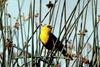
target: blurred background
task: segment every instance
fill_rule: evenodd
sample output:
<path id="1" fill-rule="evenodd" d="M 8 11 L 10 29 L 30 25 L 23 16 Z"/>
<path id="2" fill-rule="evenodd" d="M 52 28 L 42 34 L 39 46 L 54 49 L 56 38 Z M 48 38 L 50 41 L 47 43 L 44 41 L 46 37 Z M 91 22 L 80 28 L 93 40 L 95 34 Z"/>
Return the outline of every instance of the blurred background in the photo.
<path id="1" fill-rule="evenodd" d="M 0 63 L 1 67 L 99 67 L 100 65 L 100 35 L 99 37 L 100 31 L 100 23 L 99 25 L 100 19 L 100 1 L 98 0 L 0 0 Z M 73 58 L 73 60 L 69 60 L 65 59 L 63 55 L 59 52 L 52 51 L 48 51 L 45 47 L 42 46 L 42 44 L 39 39 L 41 24 L 49 24 L 53 26 L 54 27 L 52 31 L 52 32 L 56 37 L 60 39 L 66 48 Z"/>

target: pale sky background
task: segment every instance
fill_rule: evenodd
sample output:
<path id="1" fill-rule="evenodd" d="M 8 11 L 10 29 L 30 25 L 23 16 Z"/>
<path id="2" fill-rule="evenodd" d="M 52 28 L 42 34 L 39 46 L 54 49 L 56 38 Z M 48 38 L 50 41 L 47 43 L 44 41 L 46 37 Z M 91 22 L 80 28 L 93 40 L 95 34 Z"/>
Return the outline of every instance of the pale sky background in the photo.
<path id="1" fill-rule="evenodd" d="M 12 28 L 13 26 L 16 21 L 16 19 L 13 19 L 18 17 L 19 10 L 18 12 L 18 0 L 9 0 L 7 1 L 8 5 L 7 8 L 7 12 L 10 13 L 11 17 L 13 17 L 12 20 Z M 86 36 L 88 37 L 84 37 L 87 39 L 90 34 L 91 33 L 93 28 L 92 27 L 92 12 L 91 1 L 89 4 L 87 16 L 87 23 L 86 27 L 88 30 L 88 32 Z M 24 16 L 27 17 L 29 12 L 29 8 L 30 0 L 20 0 L 20 4 L 22 4 L 23 1 L 22 10 L 21 9 L 23 15 L 24 12 Z M 66 14 L 67 12 L 67 17 L 66 20 L 68 18 L 71 12 L 76 4 L 77 0 L 66 0 L 67 2 L 67 9 Z M 46 4 L 50 1 L 48 0 L 42 0 L 42 14 L 41 12 L 42 16 L 41 18 L 43 19 L 45 15 L 48 11 L 48 7 L 47 9 Z M 35 8 L 37 14 L 38 12 L 39 14 L 39 0 L 36 0 L 36 8 L 35 6 L 36 10 Z M 55 28 L 55 31 L 54 33 L 57 37 L 58 35 L 58 30 L 59 32 L 58 28 L 59 30 L 58 26 L 59 28 L 58 24 L 60 23 L 58 23 Z M 97 15 L 100 15 L 100 0 L 98 0 L 98 4 Z M 43 23 L 48 23 L 49 21 L 48 16 Z M 61 0 L 61 3 L 60 10 L 62 10 L 63 1 L 65 0 Z M 25 24 L 27 27 L 27 22 L 22 22 L 23 26 Z M 62 67 L 65 67 L 63 63 L 65 62 L 63 59 L 61 65 L 62 63 Z M 91 43 L 93 42 L 91 42 L 92 38 L 88 41 Z M 59 17 L 61 13 L 59 10 Z M 54 4 L 54 0 L 50 0 L 53 2 Z M 100 32 L 100 27 L 99 28 L 99 34 Z M 26 31 L 27 32 L 26 35 L 29 33 Z M 31 48 L 30 46 L 30 50 L 31 52 Z M 56 20 L 59 21 L 59 20 L 60 19 Z M 82 1 L 84 0 L 82 0 L 80 0 Z M 100 26 L 100 24 L 98 25 Z M 88 0 L 85 0 L 86 1 Z M 57 4 L 58 6 L 58 3 Z M 37 21 L 38 23 L 38 20 Z M 21 42 L 21 39 L 20 40 Z"/>

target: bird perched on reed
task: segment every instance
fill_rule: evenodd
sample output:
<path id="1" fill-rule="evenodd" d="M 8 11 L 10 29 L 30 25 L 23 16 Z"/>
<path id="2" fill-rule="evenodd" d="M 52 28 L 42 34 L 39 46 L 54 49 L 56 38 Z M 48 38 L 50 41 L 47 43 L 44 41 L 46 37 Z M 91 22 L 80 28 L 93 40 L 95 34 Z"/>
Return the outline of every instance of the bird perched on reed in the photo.
<path id="1" fill-rule="evenodd" d="M 43 26 L 42 24 L 40 36 L 40 40 L 45 48 L 49 50 L 56 50 L 62 52 L 62 53 L 66 58 L 67 59 L 73 60 L 71 59 L 73 59 L 71 55 L 67 53 L 67 51 L 64 46 L 61 42 L 62 41 L 59 41 L 57 37 L 51 32 L 52 30 L 52 26 L 49 24 L 44 24 Z"/>

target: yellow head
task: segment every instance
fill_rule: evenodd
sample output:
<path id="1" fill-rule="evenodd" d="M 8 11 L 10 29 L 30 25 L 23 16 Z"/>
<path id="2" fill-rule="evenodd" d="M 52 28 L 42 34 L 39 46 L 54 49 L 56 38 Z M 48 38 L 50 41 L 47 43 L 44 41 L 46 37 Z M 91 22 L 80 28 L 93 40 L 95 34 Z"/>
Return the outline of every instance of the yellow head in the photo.
<path id="1" fill-rule="evenodd" d="M 48 43 L 49 37 L 50 32 L 51 34 L 52 27 L 53 26 L 49 25 L 46 24 L 41 27 L 40 39 L 46 46 L 47 41 Z"/>
<path id="2" fill-rule="evenodd" d="M 41 32 L 46 33 L 51 33 L 52 27 L 51 25 L 47 24 L 43 25 L 41 28 Z"/>

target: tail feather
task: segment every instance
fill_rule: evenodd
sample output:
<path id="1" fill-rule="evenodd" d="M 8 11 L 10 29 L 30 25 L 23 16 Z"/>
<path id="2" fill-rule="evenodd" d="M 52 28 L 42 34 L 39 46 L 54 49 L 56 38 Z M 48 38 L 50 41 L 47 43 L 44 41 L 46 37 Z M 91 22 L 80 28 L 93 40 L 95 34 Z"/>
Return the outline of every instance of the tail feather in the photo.
<path id="1" fill-rule="evenodd" d="M 69 60 L 73 60 L 73 58 L 71 54 L 69 53 L 67 53 L 67 51 L 64 47 L 64 45 L 60 51 L 65 57 L 65 58 Z"/>

